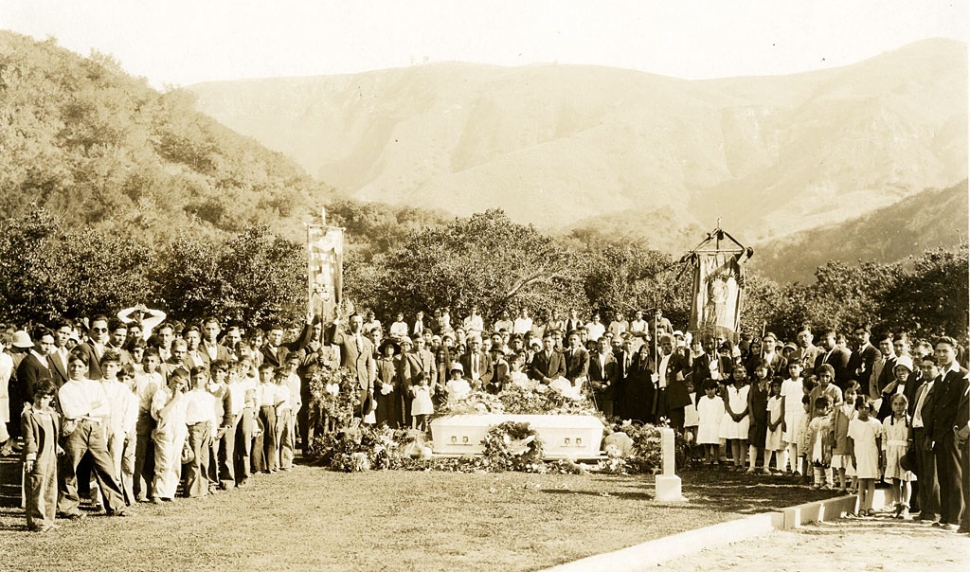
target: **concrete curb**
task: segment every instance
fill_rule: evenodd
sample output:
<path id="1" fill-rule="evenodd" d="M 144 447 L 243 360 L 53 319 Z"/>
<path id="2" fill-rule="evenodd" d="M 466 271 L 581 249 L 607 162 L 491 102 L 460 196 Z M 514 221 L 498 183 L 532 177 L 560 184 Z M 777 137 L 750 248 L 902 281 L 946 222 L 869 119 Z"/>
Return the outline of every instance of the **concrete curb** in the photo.
<path id="1" fill-rule="evenodd" d="M 613 572 L 632 572 L 651 569 L 664 562 L 705 550 L 767 535 L 775 530 L 791 530 L 806 524 L 828 521 L 840 518 L 847 513 L 855 511 L 859 500 L 857 495 L 846 495 L 803 504 L 777 511 L 765 513 L 684 532 L 646 542 L 612 552 L 592 556 L 546 569 L 546 572 L 584 572 L 606 570 Z M 885 490 L 877 490 L 872 502 L 875 508 L 881 508 L 885 502 Z"/>

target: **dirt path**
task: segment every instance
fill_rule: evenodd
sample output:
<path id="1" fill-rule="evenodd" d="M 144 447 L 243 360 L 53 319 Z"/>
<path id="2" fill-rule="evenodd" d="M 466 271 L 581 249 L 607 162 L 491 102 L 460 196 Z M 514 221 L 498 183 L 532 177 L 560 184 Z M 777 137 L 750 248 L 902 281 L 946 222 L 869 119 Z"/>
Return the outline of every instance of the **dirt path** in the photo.
<path id="1" fill-rule="evenodd" d="M 746 572 L 776 572 L 863 571 L 914 572 L 918 571 L 963 572 L 970 570 L 970 537 L 910 522 L 895 521 L 887 518 L 849 519 L 805 527 L 793 532 L 775 531 L 768 536 L 718 549 L 704 551 L 679 561 L 669 562 L 655 569 L 676 572 L 695 572 L 717 570 L 742 570 Z"/>

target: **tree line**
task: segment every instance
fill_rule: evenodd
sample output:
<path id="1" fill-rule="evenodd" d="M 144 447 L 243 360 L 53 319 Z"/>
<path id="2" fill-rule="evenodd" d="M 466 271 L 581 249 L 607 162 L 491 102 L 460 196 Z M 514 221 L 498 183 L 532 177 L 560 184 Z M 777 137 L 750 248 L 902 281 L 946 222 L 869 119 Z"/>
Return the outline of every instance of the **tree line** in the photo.
<path id="1" fill-rule="evenodd" d="M 538 316 L 575 307 L 584 316 L 596 308 L 609 320 L 614 314 L 659 307 L 676 324 L 687 324 L 692 274 L 670 255 L 635 243 L 547 236 L 530 225 L 516 224 L 498 209 L 457 219 L 443 225 L 392 225 L 378 216 L 376 226 L 360 220 L 345 206 L 335 205 L 333 221 L 352 220 L 358 233 L 345 255 L 345 295 L 356 307 L 373 309 L 378 316 L 391 322 L 395 314 L 449 308 L 453 315 L 464 316 L 476 305 L 487 321 L 525 306 Z M 306 244 L 280 236 L 264 225 L 248 226 L 223 238 L 180 230 L 165 244 L 96 227 L 78 228 L 37 207 L 24 215 L 0 219 L 0 318 L 18 322 L 48 322 L 59 315 L 74 318 L 144 303 L 161 309 L 184 322 L 213 314 L 228 322 L 257 326 L 296 322 L 306 313 Z M 968 306 L 968 249 L 966 244 L 956 249 L 932 249 L 906 262 L 848 264 L 832 261 L 816 269 L 814 284 L 778 284 L 751 271 L 746 275 L 741 330 L 757 335 L 766 329 L 789 338 L 802 323 L 844 331 L 862 323 L 925 337 L 946 333 L 966 339 Z"/>

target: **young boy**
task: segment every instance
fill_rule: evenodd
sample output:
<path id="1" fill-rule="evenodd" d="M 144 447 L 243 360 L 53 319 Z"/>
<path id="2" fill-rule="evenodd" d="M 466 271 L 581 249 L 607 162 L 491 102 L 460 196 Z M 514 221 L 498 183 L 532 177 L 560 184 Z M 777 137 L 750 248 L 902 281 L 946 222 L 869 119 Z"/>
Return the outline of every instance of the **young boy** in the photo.
<path id="1" fill-rule="evenodd" d="M 26 516 L 28 529 L 35 532 L 46 532 L 56 528 L 54 522 L 57 506 L 57 456 L 63 454 L 63 449 L 58 445 L 59 423 L 58 415 L 50 406 L 56 390 L 50 382 L 43 382 L 34 388 L 34 404 L 27 404 L 22 412 L 20 421 L 24 440 L 23 456 L 24 460 L 24 485 Z"/>
<path id="2" fill-rule="evenodd" d="M 814 479 L 813 488 L 818 489 L 823 487 L 827 490 L 832 488 L 833 480 L 831 464 L 832 450 L 830 423 L 830 402 L 827 397 L 817 397 L 814 403 L 813 416 L 809 429 L 811 447 L 809 451 L 812 464 L 814 468 Z"/>
<path id="3" fill-rule="evenodd" d="M 261 431 L 261 435 L 257 436 L 254 442 L 254 471 L 275 473 L 278 468 L 277 421 L 276 411 L 280 401 L 278 397 L 280 393 L 278 387 L 274 382 L 275 378 L 275 369 L 272 364 L 265 362 L 259 366 L 260 380 L 256 390 L 258 413 L 258 421 Z"/>
<path id="4" fill-rule="evenodd" d="M 235 486 L 240 487 L 247 486 L 252 472 L 253 458 L 252 454 L 256 427 L 257 388 L 258 382 L 255 377 L 251 377 L 252 367 L 252 362 L 248 357 L 231 365 L 229 373 L 229 386 L 231 394 L 232 410 L 234 415 L 235 437 L 233 456 L 233 481 Z"/>
<path id="5" fill-rule="evenodd" d="M 287 471 L 291 470 L 296 448 L 296 427 L 297 415 L 302 407 L 301 392 L 301 380 L 297 371 L 301 362 L 301 357 L 298 352 L 294 352 L 287 357 L 285 370 L 281 374 L 280 386 L 286 388 L 288 411 L 284 420 L 278 420 L 280 459 L 280 469 Z"/>
<path id="6" fill-rule="evenodd" d="M 210 363 L 210 375 L 207 389 L 214 399 L 214 413 L 216 422 L 221 424 L 214 432 L 211 442 L 209 454 L 208 480 L 209 480 L 209 493 L 232 488 L 232 465 L 234 442 L 234 419 L 232 399 L 232 393 L 227 382 L 229 375 L 229 364 L 221 359 L 216 359 Z"/>
<path id="7" fill-rule="evenodd" d="M 133 484 L 133 491 L 137 502 L 149 502 L 152 496 L 152 485 L 154 474 L 154 444 L 152 438 L 152 432 L 155 428 L 156 424 L 151 414 L 151 405 L 152 399 L 157 392 L 165 386 L 164 378 L 158 370 L 161 364 L 161 360 L 157 348 L 147 348 L 144 353 L 142 364 L 143 373 L 135 375 L 135 393 L 138 403 L 138 412 L 135 431 L 136 439 Z"/>
<path id="8" fill-rule="evenodd" d="M 190 371 L 191 389 L 185 395 L 185 417 L 188 445 L 192 452 L 192 460 L 183 466 L 183 492 L 186 497 L 202 497 L 207 495 L 209 491 L 208 467 L 213 430 L 217 423 L 215 419 L 215 398 L 208 390 L 208 369 L 203 366 L 196 366 Z"/>

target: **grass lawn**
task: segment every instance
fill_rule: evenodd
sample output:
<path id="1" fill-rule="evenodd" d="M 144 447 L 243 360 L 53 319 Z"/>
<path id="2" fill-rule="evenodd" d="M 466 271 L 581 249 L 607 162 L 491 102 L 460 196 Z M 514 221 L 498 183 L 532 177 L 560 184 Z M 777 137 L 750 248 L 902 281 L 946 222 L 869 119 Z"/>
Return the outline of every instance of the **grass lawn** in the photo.
<path id="1" fill-rule="evenodd" d="M 92 516 L 79 522 L 58 521 L 59 529 L 47 534 L 26 533 L 23 511 L 16 507 L 11 476 L 17 465 L 5 459 L 0 514 L 0 570 L 162 570 L 167 571 L 256 570 L 417 570 L 480 571 L 535 570 L 686 530 L 832 495 L 790 485 L 784 478 L 746 476 L 720 471 L 689 471 L 682 475 L 688 502 L 677 506 L 653 503 L 653 477 L 505 474 L 464 474 L 444 472 L 378 472 L 347 474 L 301 465 L 291 472 L 258 476 L 251 487 L 202 499 L 181 499 L 166 505 L 137 505 L 135 517 L 128 519 Z"/>

